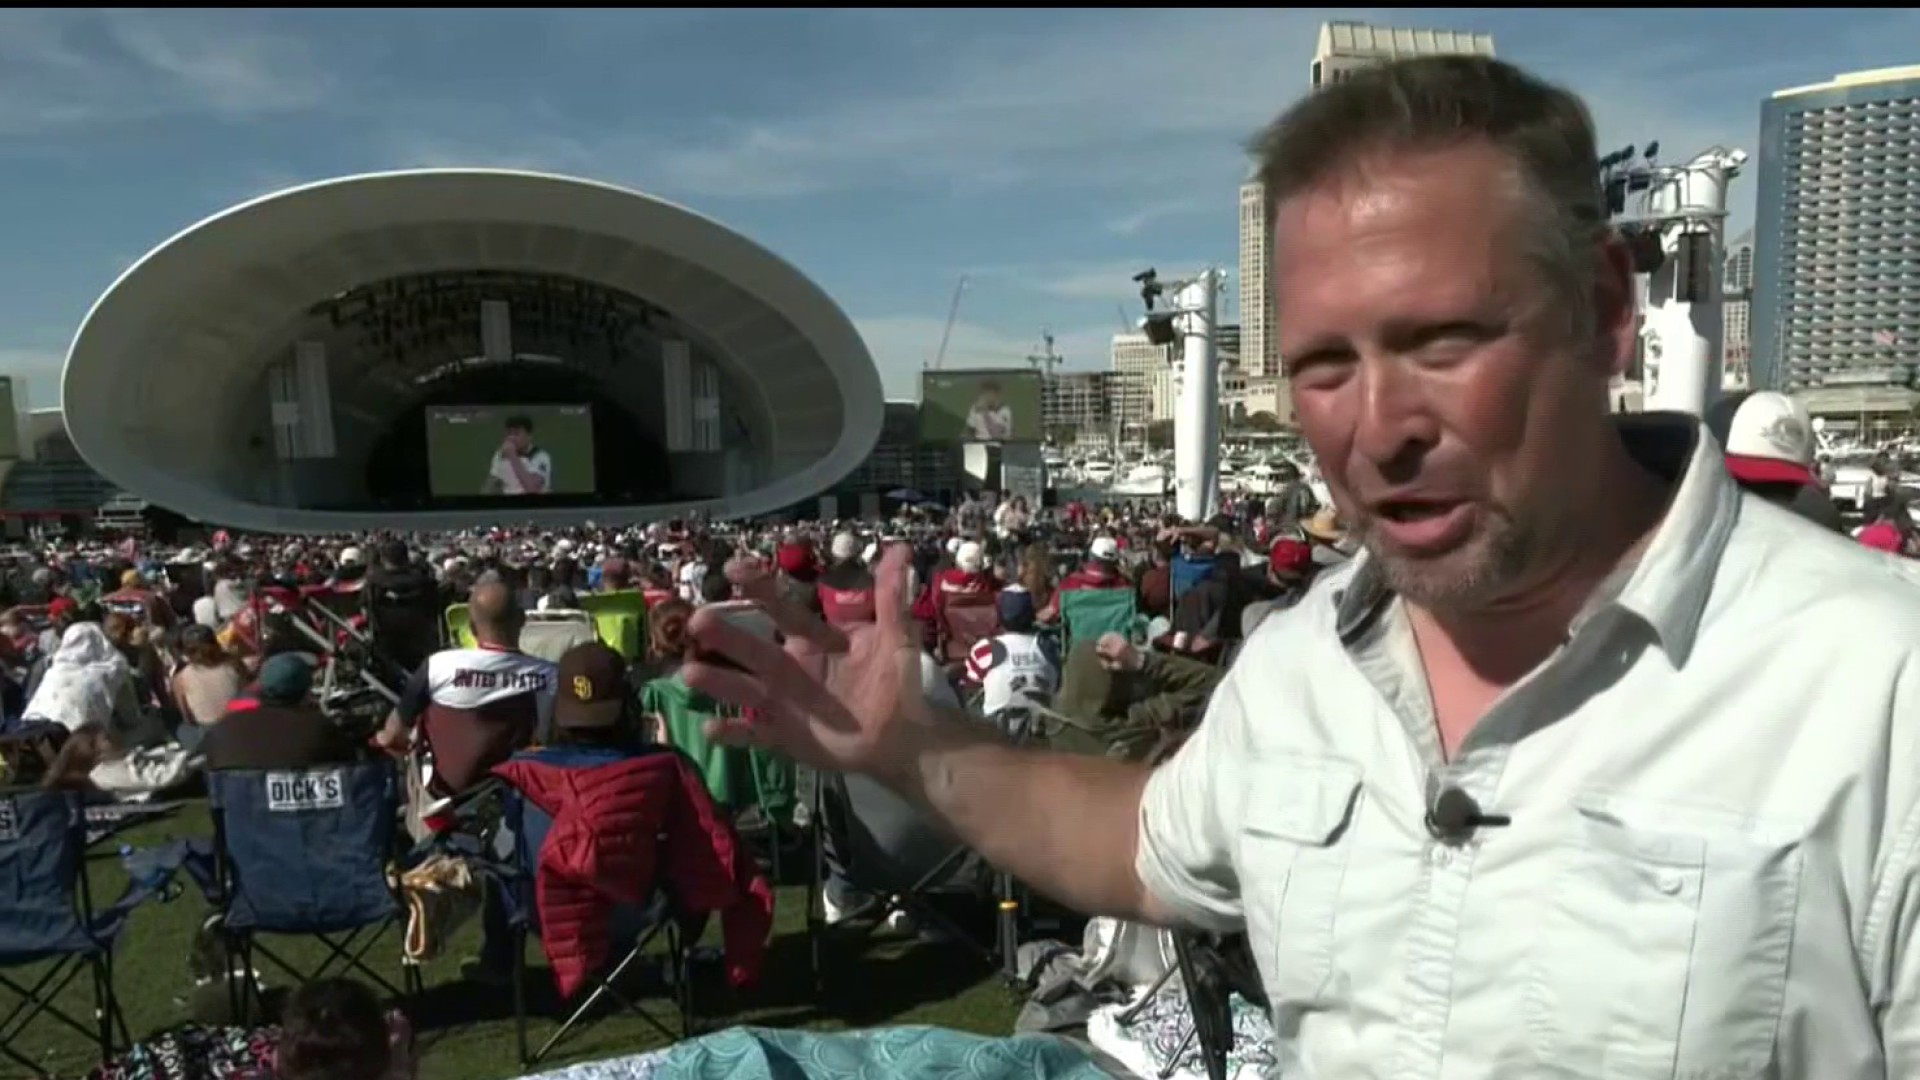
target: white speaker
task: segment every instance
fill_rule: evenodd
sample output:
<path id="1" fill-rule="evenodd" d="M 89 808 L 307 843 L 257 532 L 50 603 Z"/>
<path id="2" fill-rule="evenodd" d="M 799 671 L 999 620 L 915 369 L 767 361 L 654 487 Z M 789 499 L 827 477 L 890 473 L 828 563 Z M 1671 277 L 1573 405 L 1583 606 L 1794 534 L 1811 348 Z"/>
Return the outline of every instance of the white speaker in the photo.
<path id="1" fill-rule="evenodd" d="M 663 386 L 662 391 L 666 449 L 669 453 L 695 450 L 694 372 L 690 344 L 684 341 L 667 341 L 662 343 Z"/>
<path id="2" fill-rule="evenodd" d="M 511 311 L 509 302 L 500 300 L 482 300 L 480 314 L 482 353 L 487 363 L 509 363 L 513 358 Z"/>
<path id="3" fill-rule="evenodd" d="M 303 341 L 295 343 L 291 360 L 273 365 L 268 374 L 271 420 L 277 457 L 284 460 L 333 458 L 337 452 L 325 347 L 319 342 Z"/>

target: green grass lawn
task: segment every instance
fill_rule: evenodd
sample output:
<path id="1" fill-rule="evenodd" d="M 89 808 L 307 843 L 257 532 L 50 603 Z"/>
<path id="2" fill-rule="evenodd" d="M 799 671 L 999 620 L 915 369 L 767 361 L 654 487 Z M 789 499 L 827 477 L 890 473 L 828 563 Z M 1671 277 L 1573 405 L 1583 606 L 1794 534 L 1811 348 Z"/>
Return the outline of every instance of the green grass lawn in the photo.
<path id="1" fill-rule="evenodd" d="M 729 992 L 717 977 L 700 982 L 696 1019 L 711 1027 L 745 1024 L 830 1030 L 896 1024 L 928 1024 L 991 1035 L 1009 1034 L 1020 1002 L 982 961 L 963 947 L 881 939 L 860 945 L 846 940 L 829 952 L 824 990 L 816 992 L 809 965 L 803 886 L 794 883 L 777 889 L 775 925 L 760 985 L 747 991 Z M 480 989 L 459 979 L 459 959 L 477 951 L 479 932 L 477 917 L 424 972 L 426 991 L 416 1022 L 424 1045 L 422 1080 L 488 1080 L 519 1076 L 510 991 Z M 115 957 L 115 984 L 134 1038 L 188 1021 L 189 944 L 207 909 L 191 884 L 179 899 L 138 909 Z M 667 1041 L 651 1027 L 614 1006 L 584 1033 L 572 1034 L 538 1070 L 652 1049 Z M 91 866 L 96 898 L 103 903 L 119 895 L 126 879 L 115 853 L 120 842 L 143 845 L 212 832 L 203 804 L 196 802 L 171 818 L 135 829 L 97 846 Z M 43 1020 L 16 1044 L 61 1077 L 82 1075 L 93 1064 L 91 1047 L 73 1033 Z M 551 1029 L 554 993 L 536 942 L 529 946 L 530 999 L 535 1005 L 529 1038 L 537 1048 Z M 399 935 L 392 931 L 374 948 L 375 966 L 398 982 Z M 264 939 L 298 962 L 309 963 L 324 951 L 310 942 Z M 70 986 L 62 1001 L 83 1021 L 92 1007 L 85 977 Z M 669 1027 L 678 1030 L 670 1000 L 644 1001 Z M 262 964 L 269 986 L 287 982 Z M 0 989 L 0 1016 L 14 1004 Z M 0 1077 L 12 1076 L 12 1065 L 0 1058 Z M 707 937 L 718 943 L 717 924 Z"/>

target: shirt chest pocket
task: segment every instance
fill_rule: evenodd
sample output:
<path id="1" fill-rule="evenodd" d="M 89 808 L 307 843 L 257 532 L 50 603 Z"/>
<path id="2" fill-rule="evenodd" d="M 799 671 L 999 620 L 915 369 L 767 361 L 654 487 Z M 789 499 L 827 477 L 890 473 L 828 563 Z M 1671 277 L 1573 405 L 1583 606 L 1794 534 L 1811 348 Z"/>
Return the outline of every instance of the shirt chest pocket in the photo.
<path id="1" fill-rule="evenodd" d="M 1261 760 L 1254 765 L 1236 855 L 1250 945 L 1275 1008 L 1324 1006 L 1333 974 L 1335 920 L 1352 845 L 1348 840 L 1360 797 L 1362 778 L 1358 767 L 1337 759 L 1287 757 Z"/>
<path id="2" fill-rule="evenodd" d="M 1524 976 L 1528 1024 L 1542 1057 L 1575 1076 L 1628 1080 L 1740 1080 L 1768 1075 L 1783 1005 L 1799 893 L 1802 853 L 1796 842 L 1764 838 L 1735 823 L 1702 818 L 1696 811 L 1578 800 L 1546 894 Z"/>

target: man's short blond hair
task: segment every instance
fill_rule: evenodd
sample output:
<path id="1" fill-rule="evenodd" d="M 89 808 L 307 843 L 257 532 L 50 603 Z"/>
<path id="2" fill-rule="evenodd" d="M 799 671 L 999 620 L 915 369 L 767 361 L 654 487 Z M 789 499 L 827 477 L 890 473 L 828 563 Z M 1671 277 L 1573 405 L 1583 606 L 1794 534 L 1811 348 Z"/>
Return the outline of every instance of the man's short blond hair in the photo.
<path id="1" fill-rule="evenodd" d="M 1591 334 L 1594 325 L 1593 292 L 1597 263 L 1595 245 L 1609 230 L 1600 177 L 1594 125 L 1584 102 L 1570 91 L 1535 78 L 1511 64 L 1485 57 L 1444 56 L 1407 59 L 1364 69 L 1299 101 L 1260 133 L 1250 145 L 1270 208 L 1366 166 L 1384 153 L 1439 150 L 1475 142 L 1489 143 L 1510 159 L 1521 203 L 1528 255 L 1553 290 L 1555 303 L 1568 312 L 1569 332 L 1575 341 Z"/>

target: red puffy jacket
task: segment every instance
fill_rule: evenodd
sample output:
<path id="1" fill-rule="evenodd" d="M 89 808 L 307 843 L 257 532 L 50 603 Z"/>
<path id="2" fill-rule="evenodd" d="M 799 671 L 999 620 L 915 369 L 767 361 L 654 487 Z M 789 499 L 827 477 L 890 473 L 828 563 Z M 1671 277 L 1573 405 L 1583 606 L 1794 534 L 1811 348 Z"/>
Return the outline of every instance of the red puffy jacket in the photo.
<path id="1" fill-rule="evenodd" d="M 660 751 L 598 764 L 570 766 L 524 756 L 499 765 L 493 770 L 554 820 L 538 856 L 535 891 L 543 945 L 560 994 L 569 999 L 606 960 L 609 950 L 609 917 L 616 904 L 642 905 L 650 898 L 661 874 L 678 911 L 690 914 L 720 912 L 729 978 L 737 987 L 756 980 L 772 921 L 773 894 L 727 821 L 719 815 L 694 768 L 678 752 Z"/>

